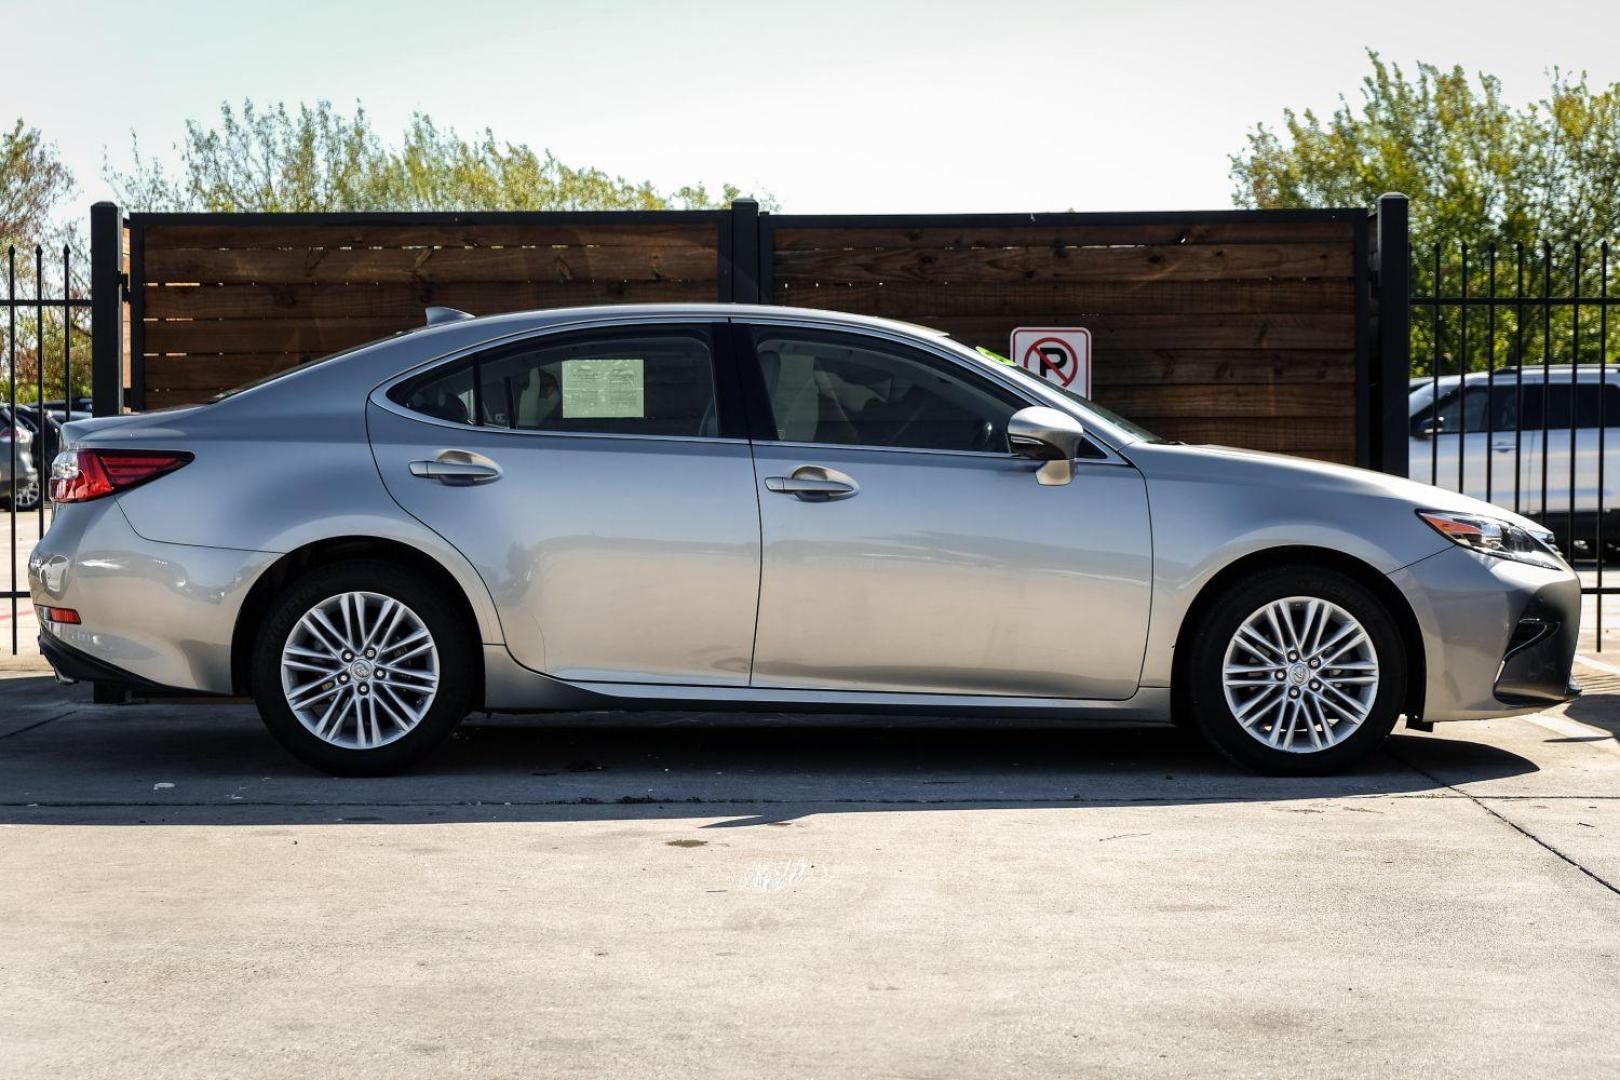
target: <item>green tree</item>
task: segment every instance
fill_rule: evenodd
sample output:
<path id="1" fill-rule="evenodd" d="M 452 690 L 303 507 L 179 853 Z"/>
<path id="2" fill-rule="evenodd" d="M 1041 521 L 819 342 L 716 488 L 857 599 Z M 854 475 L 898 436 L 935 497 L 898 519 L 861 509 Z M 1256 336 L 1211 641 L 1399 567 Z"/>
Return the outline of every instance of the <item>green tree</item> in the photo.
<path id="1" fill-rule="evenodd" d="M 730 184 L 714 194 L 698 183 L 665 194 L 648 181 L 631 181 L 593 168 L 568 165 L 549 152 L 497 139 L 488 128 L 471 139 L 438 125 L 425 113 L 414 114 L 398 142 L 384 140 L 362 105 L 348 116 L 325 101 L 290 109 L 282 103 L 262 108 L 246 100 L 239 109 L 223 103 L 215 127 L 188 120 L 176 171 L 142 154 L 138 141 L 132 147 L 133 165 L 127 172 L 107 167 L 107 179 L 132 210 L 267 211 L 370 211 L 697 209 L 724 206 L 742 193 Z"/>
<path id="2" fill-rule="evenodd" d="M 1281 131 L 1260 123 L 1248 134 L 1245 148 L 1230 158 L 1236 206 L 1245 207 L 1369 206 L 1386 190 L 1410 195 L 1414 244 L 1465 242 L 1475 245 L 1602 240 L 1620 231 L 1620 84 L 1594 89 L 1584 73 L 1576 78 L 1554 70 L 1543 97 L 1517 108 L 1505 101 L 1500 80 L 1483 72 L 1472 80 L 1460 66 L 1447 70 L 1419 63 L 1415 79 L 1369 50 L 1372 72 L 1363 79 L 1359 106 L 1344 97 L 1326 120 L 1309 111 L 1284 110 Z"/>
<path id="3" fill-rule="evenodd" d="M 1414 78 L 1369 50 L 1371 72 L 1362 81 L 1359 103 L 1342 96 L 1330 117 L 1285 109 L 1280 130 L 1261 122 L 1248 133 L 1244 149 L 1230 157 L 1234 204 L 1252 208 L 1371 206 L 1384 191 L 1400 191 L 1410 196 L 1415 292 L 1513 295 L 1519 286 L 1522 248 L 1523 286 L 1528 294 L 1591 295 L 1599 290 L 1600 244 L 1620 236 L 1620 83 L 1595 88 L 1584 73 L 1577 77 L 1553 70 L 1543 96 L 1517 107 L 1506 100 L 1497 77 L 1419 63 Z M 1443 311 L 1437 327 L 1426 310 L 1413 328 L 1413 367 L 1415 373 L 1476 369 L 1518 360 L 1595 361 L 1600 316 L 1591 304 L 1581 314 L 1578 336 L 1570 308 L 1557 309 L 1549 325 L 1527 313 L 1521 328 L 1514 308 L 1502 309 L 1492 325 L 1478 310 L 1466 327 L 1459 307 Z M 1469 248 L 1468 273 L 1462 274 L 1462 245 Z M 1577 243 L 1586 245 L 1577 281 Z"/>
<path id="4" fill-rule="evenodd" d="M 0 296 L 61 298 L 65 286 L 71 295 L 85 297 L 85 254 L 77 229 L 61 220 L 63 207 L 77 190 L 72 174 L 39 130 L 18 119 L 8 131 L 0 131 Z M 34 401 L 38 395 L 38 376 L 42 355 L 46 364 L 46 398 L 58 398 L 63 393 L 61 360 L 69 327 L 73 334 L 73 347 L 82 361 L 73 375 L 73 394 L 89 392 L 88 314 L 79 309 L 69 318 L 62 308 L 19 309 L 16 313 L 16 340 L 9 339 L 11 318 L 0 319 L 0 397 L 9 401 L 14 374 L 18 401 Z M 63 248 L 73 252 L 74 281 L 64 282 Z"/>

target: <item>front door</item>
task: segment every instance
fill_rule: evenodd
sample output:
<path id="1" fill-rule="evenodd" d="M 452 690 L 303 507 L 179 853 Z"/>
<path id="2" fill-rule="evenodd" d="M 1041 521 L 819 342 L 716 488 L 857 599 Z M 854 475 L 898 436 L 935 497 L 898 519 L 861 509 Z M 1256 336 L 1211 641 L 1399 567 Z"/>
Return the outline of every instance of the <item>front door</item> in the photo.
<path id="1" fill-rule="evenodd" d="M 879 338 L 765 325 L 751 328 L 764 422 L 756 421 L 755 456 L 764 557 L 752 685 L 761 687 L 1107 699 L 1130 698 L 1139 684 L 1150 600 L 1151 544 L 1144 479 L 1133 467 L 1107 455 L 1079 462 L 1069 486 L 1043 487 L 1035 478 L 1036 464 L 1007 452 L 1006 419 L 1025 403 L 1011 391 L 949 359 Z"/>
<path id="2" fill-rule="evenodd" d="M 451 362 L 373 398 L 367 415 L 374 451 L 386 488 L 403 507 L 458 548 L 478 570 L 494 599 L 507 645 L 520 664 L 568 680 L 746 686 L 752 650 L 759 575 L 759 523 L 749 446 L 711 326 L 681 323 L 542 335 Z"/>

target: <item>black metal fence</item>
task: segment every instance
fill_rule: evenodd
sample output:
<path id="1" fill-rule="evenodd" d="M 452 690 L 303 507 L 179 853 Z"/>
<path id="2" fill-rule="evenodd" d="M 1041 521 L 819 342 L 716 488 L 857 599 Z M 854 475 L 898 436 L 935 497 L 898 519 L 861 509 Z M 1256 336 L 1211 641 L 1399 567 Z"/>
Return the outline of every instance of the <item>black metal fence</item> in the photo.
<path id="1" fill-rule="evenodd" d="M 4 500 L 10 561 L 7 581 L 11 650 L 19 648 L 20 602 L 29 595 L 21 577 L 22 544 L 45 533 L 49 509 L 46 489 L 51 458 L 59 441 L 61 427 L 81 403 L 75 393 L 75 338 L 79 338 L 81 374 L 88 370 L 83 348 L 90 336 L 81 316 L 92 303 L 76 280 L 72 247 L 66 244 L 48 254 L 42 245 L 20 251 L 14 244 L 6 247 L 6 286 L 0 304 L 4 317 L 5 394 L 0 421 L 0 462 L 5 471 L 0 497 Z"/>
<path id="2" fill-rule="evenodd" d="M 1606 433 L 1611 419 L 1620 425 L 1620 377 L 1610 379 L 1609 310 L 1620 298 L 1611 296 L 1609 244 L 1544 244 L 1504 246 L 1430 245 L 1411 262 L 1410 371 L 1408 410 L 1409 471 L 1413 478 L 1473 495 L 1531 517 L 1553 532 L 1561 548 L 1582 573 L 1584 594 L 1600 597 L 1620 592 L 1605 583 L 1605 562 L 1620 555 L 1620 523 L 1614 516 L 1616 497 L 1606 489 L 1615 478 L 1606 456 L 1620 444 Z M 1595 608 L 1598 649 L 1602 641 L 1602 601 Z"/>

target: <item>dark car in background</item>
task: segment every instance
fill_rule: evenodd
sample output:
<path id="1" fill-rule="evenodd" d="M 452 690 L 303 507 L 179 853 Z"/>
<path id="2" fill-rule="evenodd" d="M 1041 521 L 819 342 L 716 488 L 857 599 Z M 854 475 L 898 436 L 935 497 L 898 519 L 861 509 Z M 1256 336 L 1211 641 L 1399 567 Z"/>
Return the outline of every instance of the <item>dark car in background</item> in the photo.
<path id="1" fill-rule="evenodd" d="M 64 410 L 62 402 L 46 401 L 44 410 L 45 418 L 42 425 L 38 406 L 31 404 L 19 404 L 16 408 L 17 421 L 31 429 L 34 436 L 32 455 L 37 467 L 47 467 L 59 451 L 62 442 L 61 429 L 67 423 L 90 418 L 92 414 L 86 400 L 75 401 L 73 410 Z"/>

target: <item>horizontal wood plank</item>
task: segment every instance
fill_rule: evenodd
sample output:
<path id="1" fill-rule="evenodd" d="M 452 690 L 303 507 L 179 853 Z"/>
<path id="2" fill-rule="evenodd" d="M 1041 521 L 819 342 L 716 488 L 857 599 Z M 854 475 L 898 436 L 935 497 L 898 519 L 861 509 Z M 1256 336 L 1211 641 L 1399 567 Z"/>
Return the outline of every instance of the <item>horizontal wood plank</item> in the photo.
<path id="1" fill-rule="evenodd" d="M 426 306 L 445 305 L 481 315 L 513 311 L 609 303 L 704 302 L 717 300 L 717 283 L 674 281 L 628 282 L 427 282 L 347 285 L 273 284 L 173 286 L 148 286 L 144 292 L 146 316 L 191 318 L 362 317 L 420 318 Z"/>
<path id="2" fill-rule="evenodd" d="M 148 388 L 144 394 L 144 407 L 148 410 L 203 403 L 210 401 L 219 391 L 215 390 L 166 390 Z"/>
<path id="3" fill-rule="evenodd" d="M 1352 384 L 1303 385 L 1299 384 L 1243 385 L 1111 385 L 1093 387 L 1099 402 L 1129 418 L 1143 422 L 1151 428 L 1158 418 L 1279 417 L 1317 417 L 1333 421 L 1355 417 L 1355 401 Z"/>
<path id="4" fill-rule="evenodd" d="M 385 224 L 350 223 L 290 224 L 278 222 L 247 224 L 224 222 L 218 223 L 146 226 L 143 239 L 149 255 L 160 250 L 201 249 L 248 249 L 441 246 L 456 247 L 595 245 L 639 248 L 689 248 L 717 250 L 718 226 L 713 223 L 664 224 L 638 223 L 595 225 L 524 224 L 520 223 Z"/>
<path id="5" fill-rule="evenodd" d="M 144 326 L 143 352 L 148 354 L 277 353 L 311 352 L 324 354 L 389 336 L 421 325 L 421 318 L 364 318 L 360 319 L 212 320 L 146 322 Z"/>
<path id="6" fill-rule="evenodd" d="M 1022 318 L 1026 312 L 1062 312 L 1076 319 L 1091 313 L 1181 314 L 1235 312 L 1312 313 L 1351 314 L 1354 310 L 1354 287 L 1350 279 L 1284 279 L 1278 280 L 1082 282 L 923 283 L 907 281 L 777 287 L 774 299 L 779 304 L 912 320 L 925 316 L 1009 315 Z"/>
<path id="7" fill-rule="evenodd" d="M 1295 448 L 1354 453 L 1355 435 L 1353 422 L 1347 418 L 1328 423 L 1314 418 L 1164 417 L 1145 425 L 1163 437 L 1198 444 L 1207 443 L 1278 452 L 1295 452 Z M 1106 399 L 1099 397 L 1100 404 L 1108 405 Z"/>
<path id="8" fill-rule="evenodd" d="M 488 248 L 236 250 L 157 250 L 146 253 L 144 283 L 199 283 L 203 284 L 300 283 L 527 282 L 716 280 L 718 259 L 715 251 L 698 248 L 570 248 Z"/>
<path id="9" fill-rule="evenodd" d="M 1234 350 L 1112 349 L 1094 359 L 1092 375 L 1094 387 L 1143 384 L 1172 385 L 1328 384 L 1345 387 L 1355 383 L 1356 362 L 1352 350 L 1275 350 L 1241 349 Z"/>
<path id="10" fill-rule="evenodd" d="M 1211 315 L 1098 315 L 1079 322 L 1091 331 L 1094 352 L 1100 364 L 1109 349 L 1326 349 L 1354 347 L 1354 318 L 1350 315 L 1277 315 Z M 945 331 L 961 342 L 1007 352 L 1012 331 L 1017 325 L 1044 326 L 1066 326 L 1062 313 L 1034 313 L 1021 320 L 992 317 L 923 317 L 915 321 Z"/>
<path id="11" fill-rule="evenodd" d="M 317 357 L 318 353 L 278 353 L 274 354 L 163 356 L 149 356 L 144 359 L 145 383 L 148 390 L 182 390 L 216 392 L 240 385 Z"/>
<path id="12" fill-rule="evenodd" d="M 912 249 L 917 250 L 1022 247 L 1118 246 L 1198 244 L 1352 243 L 1355 225 L 1349 221 L 1279 222 L 1212 222 L 1189 219 L 1169 222 L 1077 225 L 1039 223 L 985 227 L 917 227 L 853 226 L 777 229 L 773 248 L 779 252 L 821 251 L 847 249 Z"/>
<path id="13" fill-rule="evenodd" d="M 1030 248 L 967 250 L 880 250 L 777 252 L 774 262 L 774 282 L 777 288 L 835 284 L 914 281 L 950 284 L 1047 280 L 1104 282 L 1175 280 L 1191 281 L 1288 278 L 1349 278 L 1353 270 L 1352 246 L 1312 244 L 1152 246 L 1129 248 Z"/>

